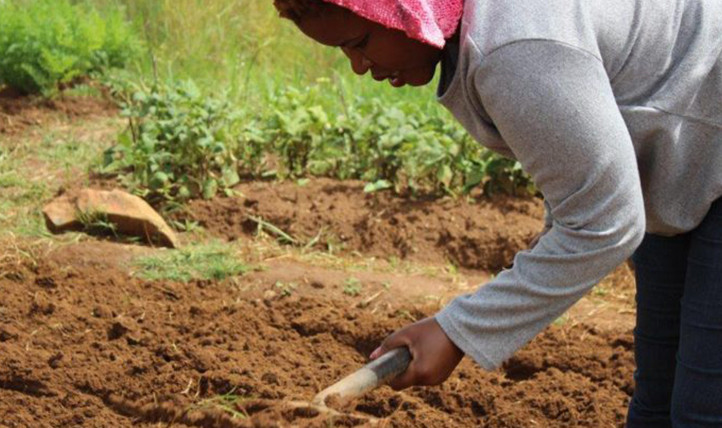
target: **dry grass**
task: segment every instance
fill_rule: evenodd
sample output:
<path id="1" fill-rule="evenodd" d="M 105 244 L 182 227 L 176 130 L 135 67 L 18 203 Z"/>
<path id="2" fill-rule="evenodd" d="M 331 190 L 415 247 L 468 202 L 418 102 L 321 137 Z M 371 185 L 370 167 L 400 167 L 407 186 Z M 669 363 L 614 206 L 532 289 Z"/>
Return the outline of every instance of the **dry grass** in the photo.
<path id="1" fill-rule="evenodd" d="M 0 238 L 0 275 L 0 279 L 18 280 L 22 280 L 26 269 L 33 270 L 37 268 L 39 260 L 41 260 L 48 251 L 48 246 L 38 242 L 27 242 L 10 235 Z"/>

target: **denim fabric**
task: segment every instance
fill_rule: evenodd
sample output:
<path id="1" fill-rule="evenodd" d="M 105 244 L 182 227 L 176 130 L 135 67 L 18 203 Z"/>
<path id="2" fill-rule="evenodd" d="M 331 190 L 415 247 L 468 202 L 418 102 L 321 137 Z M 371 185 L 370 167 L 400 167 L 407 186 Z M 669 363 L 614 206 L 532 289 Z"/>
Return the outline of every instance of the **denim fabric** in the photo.
<path id="1" fill-rule="evenodd" d="M 633 256 L 637 282 L 637 325 L 635 330 L 636 388 L 630 405 L 627 423 L 627 428 L 668 428 L 722 427 L 722 199 L 713 204 L 700 226 L 688 233 L 672 237 L 665 237 L 648 234 Z"/>

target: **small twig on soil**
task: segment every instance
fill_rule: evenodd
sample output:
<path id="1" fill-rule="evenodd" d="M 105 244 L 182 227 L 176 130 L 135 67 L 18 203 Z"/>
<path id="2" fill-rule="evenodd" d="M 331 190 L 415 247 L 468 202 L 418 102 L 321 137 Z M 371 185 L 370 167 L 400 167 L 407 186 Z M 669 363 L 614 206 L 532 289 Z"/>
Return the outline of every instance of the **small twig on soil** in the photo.
<path id="1" fill-rule="evenodd" d="M 359 308 L 364 308 L 370 305 L 370 304 L 384 293 L 384 290 L 378 292 L 361 302 L 360 302 L 356 305 L 358 309 Z"/>
<path id="2" fill-rule="evenodd" d="M 191 388 L 193 384 L 193 378 L 189 379 L 189 382 L 185 390 L 180 393 L 184 395 L 185 395 L 189 393 Z"/>
<path id="3" fill-rule="evenodd" d="M 261 218 L 250 215 L 246 217 L 258 224 L 260 230 L 266 229 L 277 237 L 278 239 L 286 241 L 288 243 L 295 245 L 300 245 L 299 241 L 279 228 L 272 224 L 266 221 Z"/>
<path id="4" fill-rule="evenodd" d="M 325 227 L 321 227 L 317 235 L 306 244 L 303 248 L 304 252 L 313 247 L 317 244 L 325 230 Z"/>
<path id="5" fill-rule="evenodd" d="M 152 287 L 159 291 L 168 297 L 172 298 L 174 300 L 180 300 L 180 297 L 174 291 L 169 288 L 165 287 L 154 286 Z"/>

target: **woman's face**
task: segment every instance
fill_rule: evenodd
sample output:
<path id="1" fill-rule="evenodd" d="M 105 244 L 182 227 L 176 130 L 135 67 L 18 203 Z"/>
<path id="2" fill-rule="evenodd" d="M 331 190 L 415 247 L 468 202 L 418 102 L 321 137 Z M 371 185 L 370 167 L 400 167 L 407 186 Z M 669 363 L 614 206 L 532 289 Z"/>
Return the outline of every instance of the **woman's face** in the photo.
<path id="1" fill-rule="evenodd" d="M 348 10 L 332 4 L 323 5 L 320 12 L 303 18 L 298 25 L 302 32 L 318 42 L 328 46 L 339 47 L 349 59 L 354 72 L 360 75 L 370 71 L 376 81 L 389 80 L 394 87 L 400 87 L 405 85 L 420 86 L 429 83 L 433 78 L 436 66 L 441 58 L 441 50 L 408 37 L 402 31 L 390 29 L 358 16 Z"/>

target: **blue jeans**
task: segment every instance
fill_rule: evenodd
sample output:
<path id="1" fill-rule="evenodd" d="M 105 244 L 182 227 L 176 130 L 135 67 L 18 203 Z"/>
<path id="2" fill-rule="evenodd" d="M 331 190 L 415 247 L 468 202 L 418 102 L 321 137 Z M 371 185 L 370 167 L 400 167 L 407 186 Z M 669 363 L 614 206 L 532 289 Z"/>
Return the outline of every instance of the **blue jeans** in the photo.
<path id="1" fill-rule="evenodd" d="M 722 427 L 722 198 L 714 203 L 701 225 L 686 234 L 670 237 L 647 235 L 633 257 L 637 283 L 637 325 L 635 329 L 635 356 L 637 367 L 634 378 L 636 384 L 627 419 L 627 428 L 670 428 Z"/>

